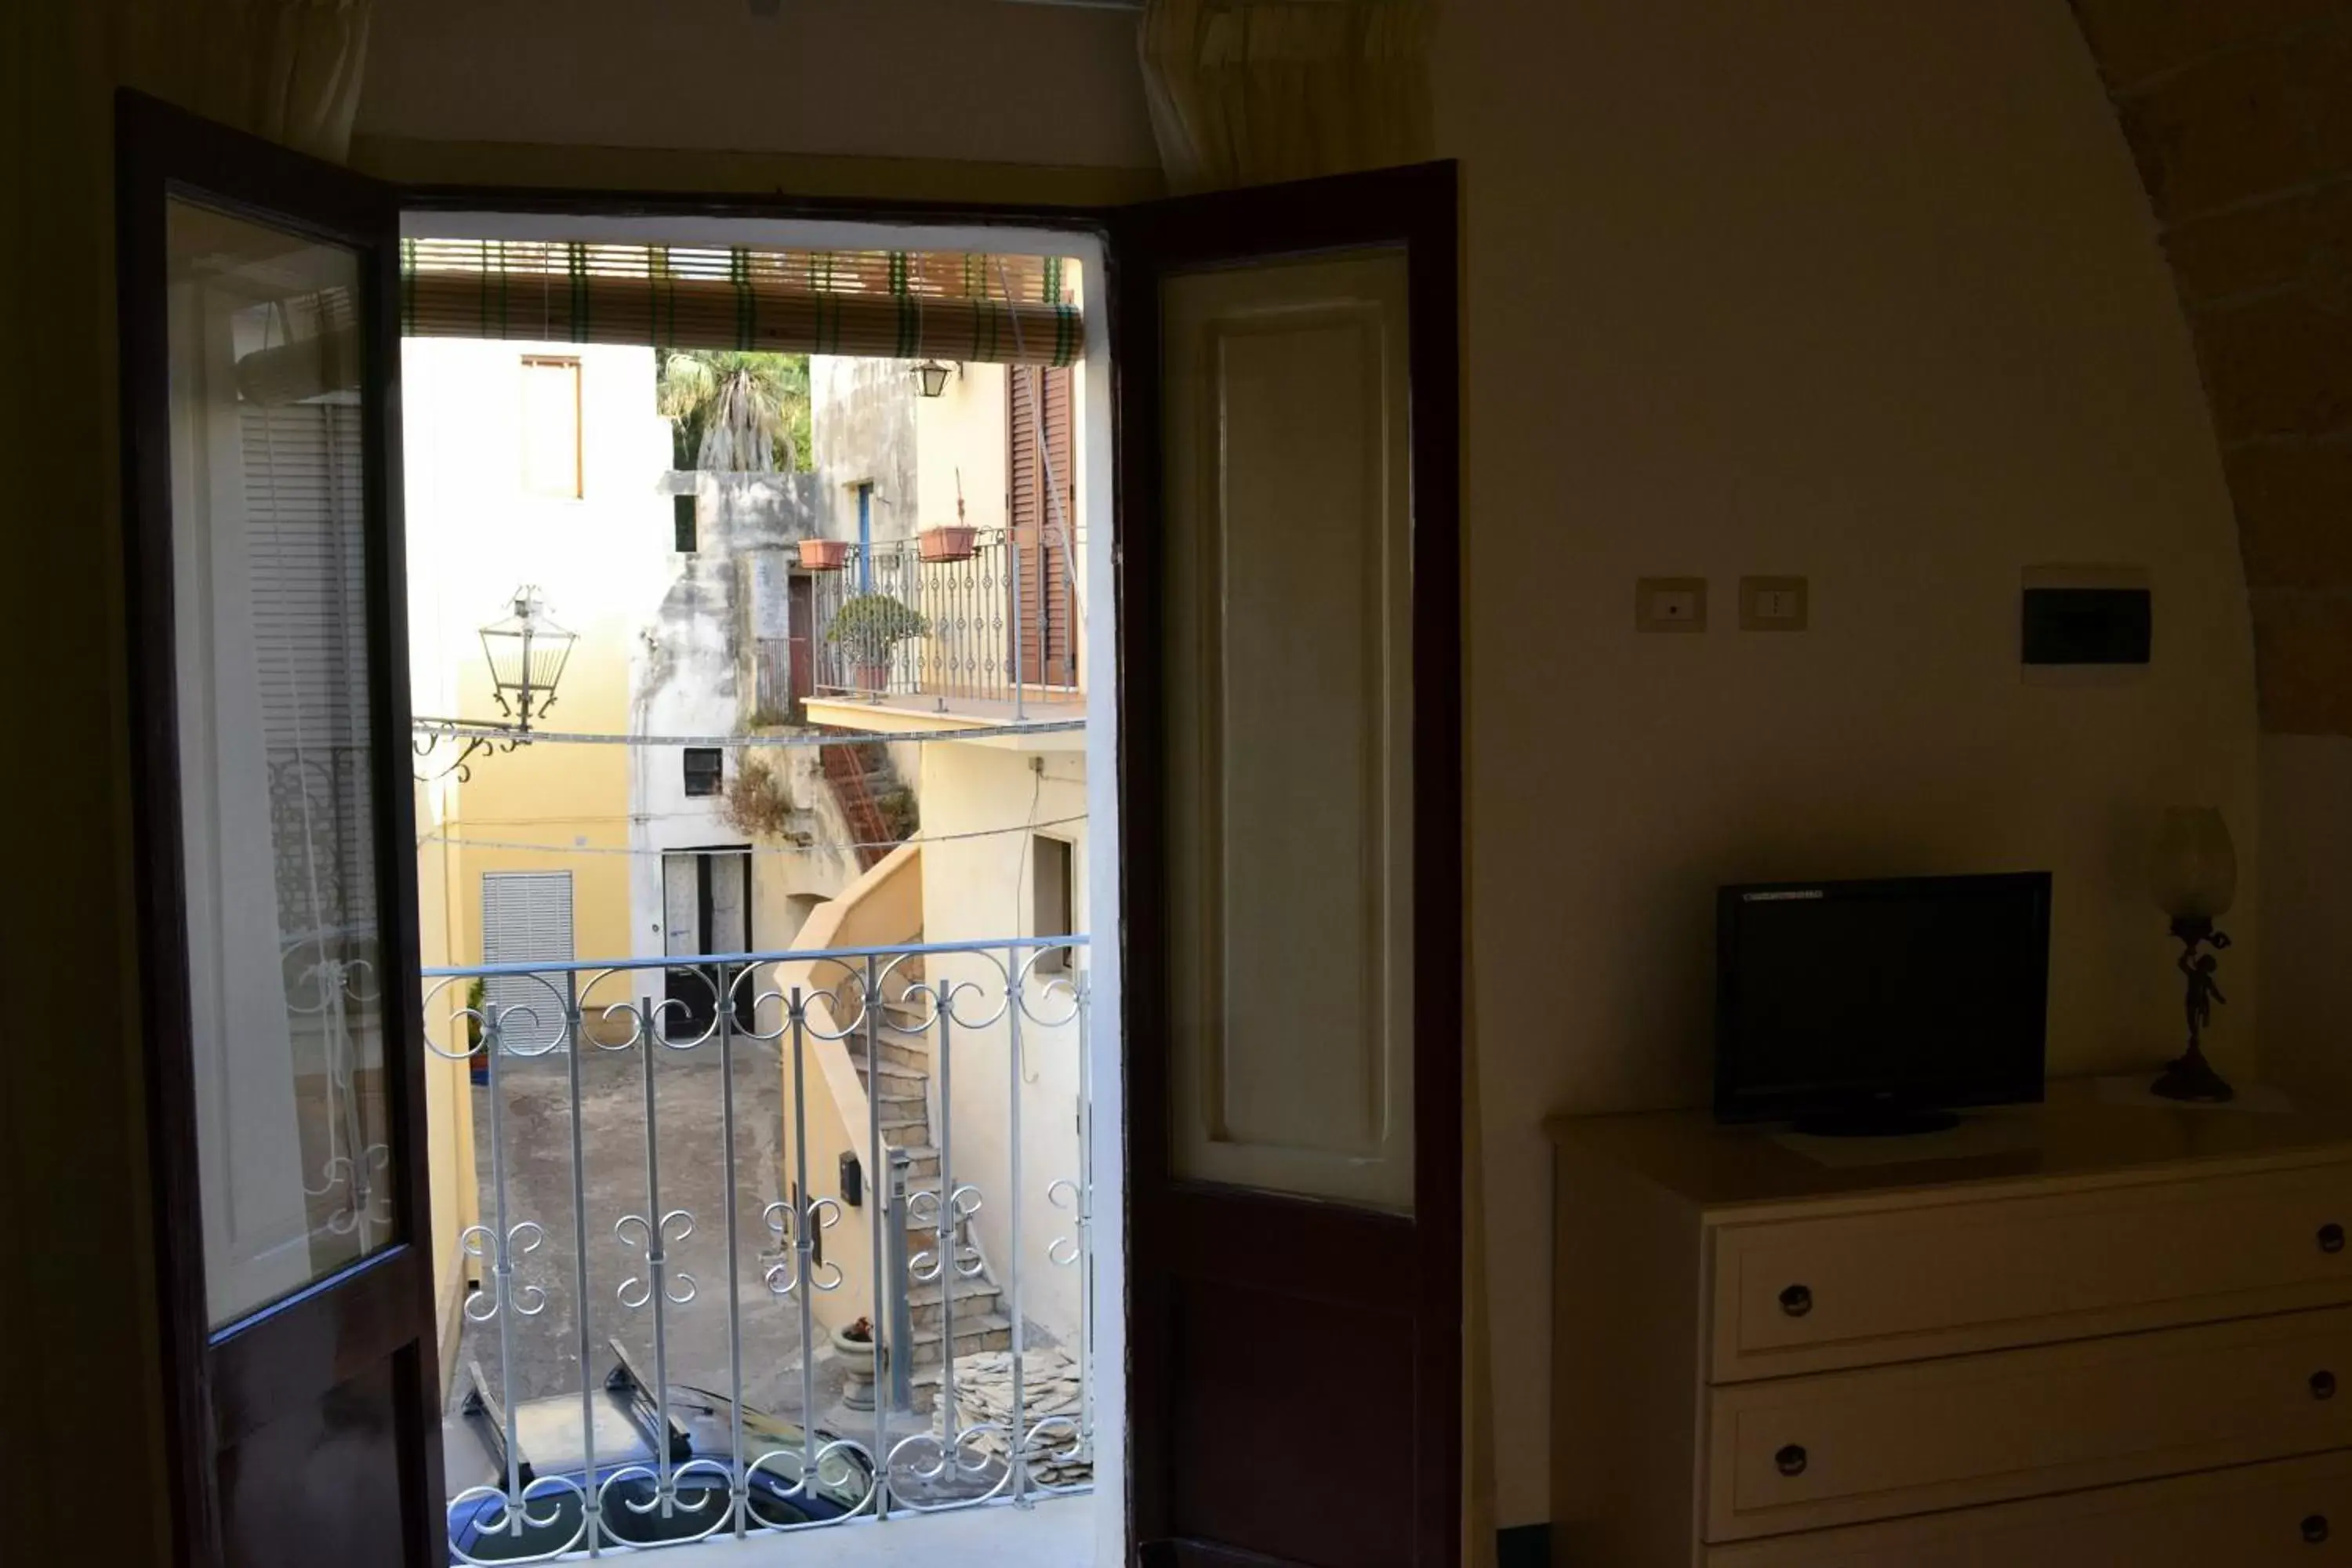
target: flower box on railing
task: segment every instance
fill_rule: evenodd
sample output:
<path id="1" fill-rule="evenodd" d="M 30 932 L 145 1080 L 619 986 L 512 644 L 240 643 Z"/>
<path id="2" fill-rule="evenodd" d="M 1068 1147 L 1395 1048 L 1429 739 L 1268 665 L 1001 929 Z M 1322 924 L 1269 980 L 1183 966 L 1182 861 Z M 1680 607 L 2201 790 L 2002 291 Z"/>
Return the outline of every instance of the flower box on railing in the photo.
<path id="1" fill-rule="evenodd" d="M 798 556 L 801 566 L 809 571 L 830 572 L 843 570 L 847 564 L 851 545 L 847 541 L 811 538 L 798 541 Z"/>
<path id="2" fill-rule="evenodd" d="M 962 562 L 971 559 L 977 551 L 977 528 L 961 525 L 944 525 L 924 530 L 919 536 L 920 558 L 927 563 L 940 563 Z"/>

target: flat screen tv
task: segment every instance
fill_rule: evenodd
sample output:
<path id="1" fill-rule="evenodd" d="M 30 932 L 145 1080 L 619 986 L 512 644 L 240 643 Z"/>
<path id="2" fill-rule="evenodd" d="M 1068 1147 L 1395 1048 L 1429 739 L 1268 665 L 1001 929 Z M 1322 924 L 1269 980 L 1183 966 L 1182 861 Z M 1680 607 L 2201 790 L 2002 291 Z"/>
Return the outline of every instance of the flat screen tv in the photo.
<path id="1" fill-rule="evenodd" d="M 1720 1121 L 1793 1120 L 1801 1130 L 1834 1133 L 1900 1132 L 1950 1125 L 1954 1108 L 2039 1100 L 2043 1097 L 2051 877 L 2032 873 L 1729 886 L 1718 889 L 1716 1111 Z"/>

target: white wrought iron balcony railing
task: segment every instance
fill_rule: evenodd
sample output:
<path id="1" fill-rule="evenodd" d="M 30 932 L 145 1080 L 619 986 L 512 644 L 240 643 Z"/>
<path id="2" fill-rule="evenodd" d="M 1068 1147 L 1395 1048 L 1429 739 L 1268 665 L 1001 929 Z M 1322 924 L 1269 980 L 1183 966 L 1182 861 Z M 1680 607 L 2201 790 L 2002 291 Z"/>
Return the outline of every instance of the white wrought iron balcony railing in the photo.
<path id="1" fill-rule="evenodd" d="M 847 547 L 841 567 L 815 574 L 813 595 L 814 680 L 817 694 L 919 702 L 947 708 L 958 702 L 1004 703 L 1024 710 L 1036 704 L 1083 704 L 1085 649 L 1080 594 L 1085 531 L 1048 528 L 934 530 L 926 537 Z"/>
<path id="2" fill-rule="evenodd" d="M 479 1278 L 465 1300 L 458 1394 L 445 1431 L 453 1557 L 508 1563 L 1008 1503 L 1090 1489 L 1094 1436 L 1087 938 L 1050 937 L 636 960 L 426 969 L 428 1048 L 470 1068 L 481 1214 L 461 1242 Z M 1052 1295 L 1074 1333 L 1063 1339 L 1032 1322 L 1034 1304 Z"/>

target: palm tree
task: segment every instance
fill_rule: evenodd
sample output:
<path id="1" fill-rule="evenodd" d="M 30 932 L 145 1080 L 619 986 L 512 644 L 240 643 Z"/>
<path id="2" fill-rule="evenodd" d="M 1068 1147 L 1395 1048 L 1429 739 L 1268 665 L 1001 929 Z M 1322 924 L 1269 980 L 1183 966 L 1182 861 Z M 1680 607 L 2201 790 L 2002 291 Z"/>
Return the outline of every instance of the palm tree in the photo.
<path id="1" fill-rule="evenodd" d="M 658 412 L 676 422 L 677 466 L 714 470 L 749 472 L 793 471 L 797 466 L 809 426 L 808 363 L 805 355 L 748 352 L 687 350 L 665 352 L 657 365 Z"/>

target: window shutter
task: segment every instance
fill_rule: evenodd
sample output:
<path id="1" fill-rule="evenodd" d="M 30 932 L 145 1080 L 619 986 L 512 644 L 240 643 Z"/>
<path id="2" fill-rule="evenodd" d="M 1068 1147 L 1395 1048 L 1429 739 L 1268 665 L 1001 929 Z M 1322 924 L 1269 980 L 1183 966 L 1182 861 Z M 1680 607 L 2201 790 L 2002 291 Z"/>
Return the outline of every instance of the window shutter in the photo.
<path id="1" fill-rule="evenodd" d="M 1073 381 L 1069 369 L 1013 366 L 1007 371 L 1008 473 L 1007 515 L 1013 582 L 1009 590 L 1017 601 L 1018 672 L 1024 685 L 1076 686 L 1075 621 L 1076 607 L 1073 574 L 1076 560 Z"/>
<path id="2" fill-rule="evenodd" d="M 485 873 L 482 879 L 484 964 L 570 962 L 573 957 L 572 874 L 567 871 Z M 484 981 L 486 1005 L 495 1016 L 499 1008 L 519 1010 L 500 1022 L 508 1044 L 526 1049 L 539 1049 L 562 1037 L 565 978 L 561 973 L 537 976 L 490 976 Z"/>

